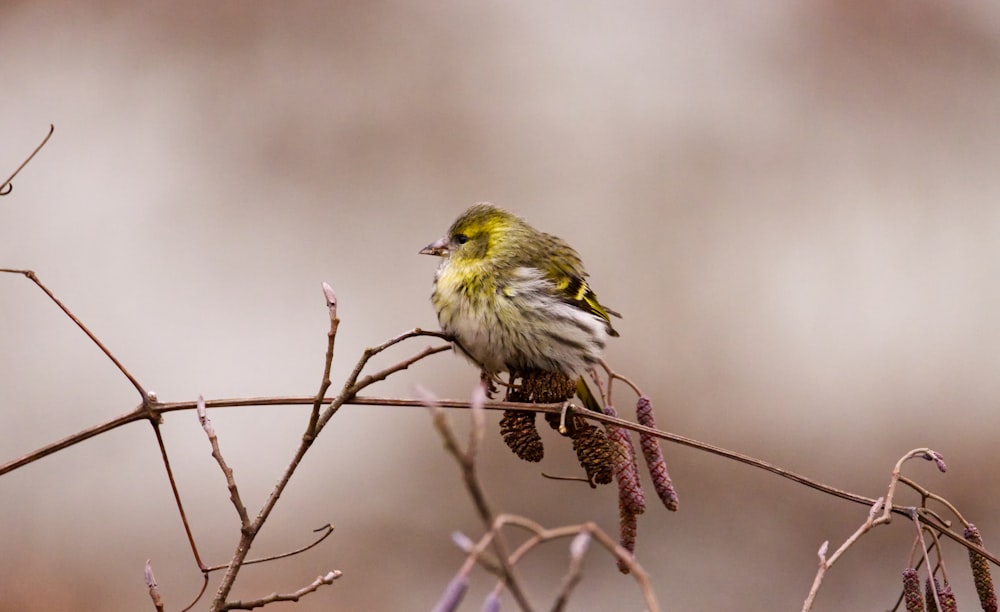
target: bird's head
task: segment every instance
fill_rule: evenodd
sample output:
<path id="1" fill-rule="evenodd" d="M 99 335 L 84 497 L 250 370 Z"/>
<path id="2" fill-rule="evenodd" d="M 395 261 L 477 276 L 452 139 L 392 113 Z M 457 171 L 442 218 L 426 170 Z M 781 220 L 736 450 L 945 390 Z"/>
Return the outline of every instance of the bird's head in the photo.
<path id="1" fill-rule="evenodd" d="M 445 236 L 423 248 L 419 253 L 450 258 L 453 262 L 464 263 L 472 263 L 483 262 L 496 255 L 502 248 L 502 244 L 512 230 L 516 231 L 524 223 L 519 218 L 489 203 L 478 203 L 466 210 L 452 225 Z"/>

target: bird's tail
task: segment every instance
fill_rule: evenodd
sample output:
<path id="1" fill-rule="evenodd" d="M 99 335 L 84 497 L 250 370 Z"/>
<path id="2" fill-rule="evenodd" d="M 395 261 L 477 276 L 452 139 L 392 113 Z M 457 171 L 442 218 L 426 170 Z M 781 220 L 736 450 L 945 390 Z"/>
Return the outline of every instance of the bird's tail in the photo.
<path id="1" fill-rule="evenodd" d="M 581 401 L 586 408 L 594 412 L 603 413 L 600 403 L 588 386 L 586 382 L 585 377 L 581 376 L 577 381 L 576 392 Z"/>

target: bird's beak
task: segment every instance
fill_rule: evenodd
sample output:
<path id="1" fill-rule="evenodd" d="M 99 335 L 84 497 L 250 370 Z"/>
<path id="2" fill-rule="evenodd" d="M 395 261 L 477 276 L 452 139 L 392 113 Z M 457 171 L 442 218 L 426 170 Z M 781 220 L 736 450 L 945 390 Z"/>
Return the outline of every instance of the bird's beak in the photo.
<path id="1" fill-rule="evenodd" d="M 446 238 L 442 238 L 428 245 L 419 251 L 419 254 L 423 254 L 437 256 L 444 256 L 448 254 L 447 243 Z"/>

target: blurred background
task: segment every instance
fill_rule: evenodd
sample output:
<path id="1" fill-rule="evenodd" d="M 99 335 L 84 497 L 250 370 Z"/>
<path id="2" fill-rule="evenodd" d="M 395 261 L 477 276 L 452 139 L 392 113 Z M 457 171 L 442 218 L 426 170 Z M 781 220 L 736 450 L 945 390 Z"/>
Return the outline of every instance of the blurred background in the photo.
<path id="1" fill-rule="evenodd" d="M 428 299 L 436 260 L 416 255 L 472 201 L 492 200 L 571 242 L 582 254 L 601 300 L 625 314 L 606 357 L 652 396 L 660 427 L 770 461 L 835 486 L 873 497 L 883 495 L 893 463 L 910 448 L 929 446 L 943 453 L 951 470 L 916 461 L 905 472 L 955 503 L 982 530 L 988 547 L 1000 551 L 999 412 L 1000 390 L 1000 4 L 984 1 L 634 3 L 520 2 L 90 2 L 5 0 L 0 6 L 0 174 L 11 172 L 55 123 L 55 136 L 0 202 L 0 267 L 31 268 L 163 401 L 316 393 L 329 325 L 319 283 L 327 281 L 338 291 L 341 320 L 333 377 L 335 390 L 364 348 L 415 326 L 437 328 Z M 471 502 L 424 409 L 346 406 L 322 433 L 263 530 L 251 556 L 283 552 L 311 541 L 311 529 L 332 521 L 335 535 L 305 555 L 243 570 L 234 596 L 248 598 L 297 589 L 335 568 L 344 578 L 284 610 L 421 610 L 430 608 L 463 561 L 450 533 L 482 534 Z M 150 558 L 169 610 L 183 608 L 201 587 L 150 428 L 140 422 L 0 477 L 0 610 L 151 610 L 142 567 Z M 700 451 L 664 445 L 682 504 L 676 515 L 652 504 L 640 522 L 637 560 L 648 569 L 665 610 L 798 610 L 810 587 L 821 542 L 837 547 L 864 519 L 867 509 Z M 0 275 L 0 462 L 133 409 L 137 394 L 108 361 L 27 279 Z M 545 431 L 547 454 L 540 466 L 520 462 L 502 446 L 493 412 L 479 467 L 495 510 L 523 514 L 552 527 L 591 519 L 617 533 L 616 492 L 543 479 L 539 473 L 578 474 L 569 444 Z M 204 559 L 211 564 L 228 562 L 239 535 L 237 517 L 194 413 L 168 414 L 163 433 Z M 214 410 L 210 416 L 253 516 L 288 462 L 309 416 L 305 407 Z M 905 520 L 865 536 L 828 575 L 815 610 L 888 610 L 896 600 L 915 534 Z M 417 383 L 444 397 L 467 398 L 478 373 L 459 357 L 445 352 L 369 391 L 387 397 L 412 397 Z M 594 547 L 571 610 L 642 609 L 637 587 Z M 567 542 L 539 548 L 522 566 L 531 599 L 547 609 L 566 569 Z M 949 544 L 947 560 L 960 605 L 977 606 L 964 550 Z M 476 610 L 494 581 L 477 569 L 464 609 Z M 428 345 L 413 341 L 384 356 L 383 366 Z M 631 416 L 633 398 L 619 388 L 619 412 Z M 467 414 L 454 411 L 450 420 L 464 431 Z"/>

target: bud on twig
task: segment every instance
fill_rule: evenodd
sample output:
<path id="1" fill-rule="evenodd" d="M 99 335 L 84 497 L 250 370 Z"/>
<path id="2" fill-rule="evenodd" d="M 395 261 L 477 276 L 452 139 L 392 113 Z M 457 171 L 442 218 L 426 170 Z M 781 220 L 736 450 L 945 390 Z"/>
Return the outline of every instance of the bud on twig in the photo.
<path id="1" fill-rule="evenodd" d="M 586 553 L 592 538 L 591 533 L 587 531 L 583 531 L 576 536 L 575 536 L 570 545 L 570 550 L 571 558 L 578 560 L 582 559 Z"/>
<path id="2" fill-rule="evenodd" d="M 484 600 L 481 610 L 483 612 L 500 612 L 501 608 L 500 599 L 498 595 L 495 591 L 490 591 Z"/>
<path id="3" fill-rule="evenodd" d="M 452 612 L 458 609 L 464 596 L 468 589 L 468 582 L 467 577 L 463 574 L 458 574 L 450 581 L 441 597 L 433 609 L 434 612 Z"/>

